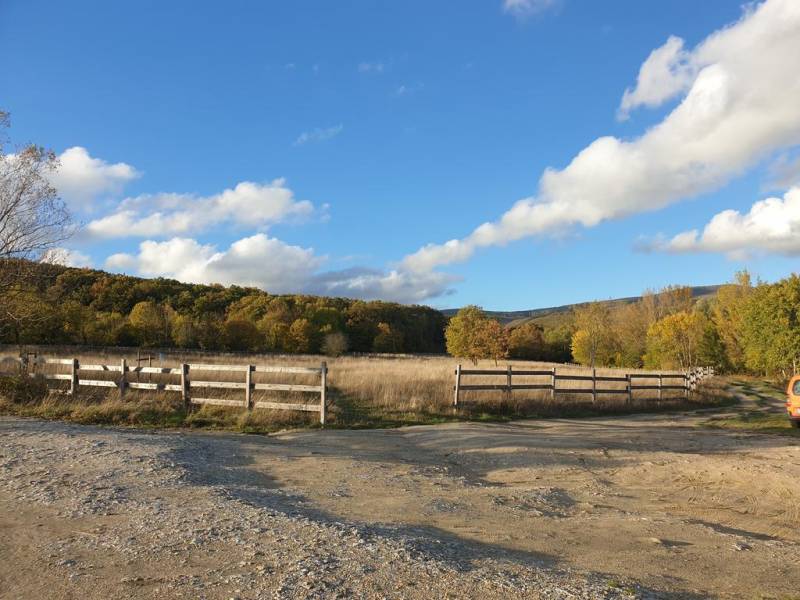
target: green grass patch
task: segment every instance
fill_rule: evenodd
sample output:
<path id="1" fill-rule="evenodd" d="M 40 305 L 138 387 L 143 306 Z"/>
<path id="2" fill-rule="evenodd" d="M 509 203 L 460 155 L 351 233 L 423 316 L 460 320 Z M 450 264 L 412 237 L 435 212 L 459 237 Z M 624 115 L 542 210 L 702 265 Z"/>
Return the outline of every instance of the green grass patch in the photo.
<path id="1" fill-rule="evenodd" d="M 726 417 L 712 418 L 702 424 L 711 428 L 728 429 L 800 437 L 800 429 L 793 428 L 786 414 L 774 414 L 753 411 Z"/>

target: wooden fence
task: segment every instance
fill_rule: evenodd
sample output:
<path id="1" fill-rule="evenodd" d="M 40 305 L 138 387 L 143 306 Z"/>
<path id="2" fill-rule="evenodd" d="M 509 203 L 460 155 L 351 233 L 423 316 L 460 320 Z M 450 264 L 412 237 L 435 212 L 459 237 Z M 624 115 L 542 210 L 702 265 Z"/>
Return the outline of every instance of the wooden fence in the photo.
<path id="1" fill-rule="evenodd" d="M 76 394 L 80 386 L 117 388 L 122 399 L 128 389 L 158 391 L 179 392 L 186 407 L 192 404 L 204 404 L 239 407 L 250 409 L 258 408 L 319 412 L 320 423 L 324 425 L 326 420 L 327 366 L 323 361 L 319 367 L 304 367 L 261 365 L 232 365 L 185 363 L 176 367 L 128 366 L 125 358 L 121 359 L 120 365 L 83 364 L 76 358 L 44 358 L 36 362 L 41 365 L 55 365 L 69 368 L 69 373 L 31 373 L 32 377 L 41 376 L 48 380 L 69 381 L 69 388 L 62 391 L 68 394 Z M 310 393 L 319 395 L 319 403 L 293 403 L 253 400 L 253 391 L 270 391 Z M 257 373 L 318 375 L 320 385 L 305 385 L 285 383 L 255 383 L 252 376 Z M 194 390 L 214 389 L 243 390 L 243 399 L 232 399 L 194 396 Z M 180 376 L 180 383 L 162 383 L 131 381 L 129 374 L 155 374 L 165 376 Z M 218 381 L 208 374 L 220 372 L 242 373 L 245 381 Z M 86 372 L 105 372 L 114 374 L 116 380 L 88 379 L 82 375 Z M 27 371 L 26 360 L 23 364 Z"/>
<path id="2" fill-rule="evenodd" d="M 556 368 L 546 369 L 523 369 L 513 370 L 510 364 L 504 369 L 463 369 L 459 363 L 455 370 L 455 378 L 453 406 L 458 408 L 461 391 L 503 391 L 510 394 L 515 390 L 540 390 L 549 391 L 551 399 L 555 399 L 557 394 L 590 394 L 594 404 L 600 394 L 626 394 L 628 403 L 632 401 L 634 392 L 638 390 L 658 391 L 655 400 L 662 401 L 664 391 L 682 390 L 687 400 L 691 391 L 695 389 L 699 381 L 714 374 L 714 367 L 698 367 L 682 373 L 629 373 L 622 375 L 597 375 L 597 369 L 591 369 L 591 375 L 578 375 L 558 373 Z M 497 384 L 463 384 L 461 379 L 468 376 L 491 376 L 504 377 L 506 382 Z M 535 377 L 544 378 L 540 383 L 513 384 L 513 376 Z M 559 381 L 575 381 L 585 383 L 588 387 L 578 388 L 566 388 L 557 386 Z M 598 387 L 598 381 L 602 384 L 608 382 L 625 383 L 624 387 L 611 388 L 607 387 Z M 636 384 L 636 380 L 648 380 L 653 383 Z M 672 382 L 679 380 L 679 385 Z"/>

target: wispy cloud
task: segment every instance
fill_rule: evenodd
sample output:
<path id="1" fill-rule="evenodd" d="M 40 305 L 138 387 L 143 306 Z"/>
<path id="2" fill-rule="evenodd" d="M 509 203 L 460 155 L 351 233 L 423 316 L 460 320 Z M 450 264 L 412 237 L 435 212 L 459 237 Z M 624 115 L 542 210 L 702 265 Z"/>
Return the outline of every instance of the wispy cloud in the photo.
<path id="1" fill-rule="evenodd" d="M 510 14 L 516 18 L 521 20 L 547 11 L 556 8 L 561 0 L 503 0 L 503 11 Z"/>
<path id="2" fill-rule="evenodd" d="M 421 83 L 417 83 L 413 84 L 403 84 L 396 86 L 394 94 L 397 96 L 404 96 L 409 95 L 421 90 L 425 86 Z"/>
<path id="3" fill-rule="evenodd" d="M 368 74 L 380 74 L 385 70 L 386 66 L 383 62 L 361 62 L 358 66 L 358 72 Z"/>
<path id="4" fill-rule="evenodd" d="M 318 128 L 301 133 L 293 143 L 294 146 L 299 146 L 314 142 L 321 142 L 332 139 L 340 134 L 344 128 L 342 124 L 339 124 L 334 126 L 326 128 Z"/>

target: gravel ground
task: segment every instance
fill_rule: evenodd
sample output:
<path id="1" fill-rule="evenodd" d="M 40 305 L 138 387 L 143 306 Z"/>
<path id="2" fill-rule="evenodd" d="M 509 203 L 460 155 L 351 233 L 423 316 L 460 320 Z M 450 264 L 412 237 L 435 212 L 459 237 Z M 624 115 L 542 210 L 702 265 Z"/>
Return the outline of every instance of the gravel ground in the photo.
<path id="1" fill-rule="evenodd" d="M 342 521 L 315 509 L 290 490 L 280 488 L 264 473 L 248 468 L 249 458 L 241 449 L 246 436 L 175 432 L 147 432 L 84 426 L 0 417 L 0 598 L 224 598 L 562 598 L 566 599 L 595 598 L 666 597 L 633 584 L 560 568 L 515 551 L 463 539 L 429 528 Z M 435 505 L 431 509 L 444 511 L 451 507 Z M 542 498 L 534 497 L 524 501 L 535 504 Z M 559 497 L 560 490 L 546 492 Z"/>

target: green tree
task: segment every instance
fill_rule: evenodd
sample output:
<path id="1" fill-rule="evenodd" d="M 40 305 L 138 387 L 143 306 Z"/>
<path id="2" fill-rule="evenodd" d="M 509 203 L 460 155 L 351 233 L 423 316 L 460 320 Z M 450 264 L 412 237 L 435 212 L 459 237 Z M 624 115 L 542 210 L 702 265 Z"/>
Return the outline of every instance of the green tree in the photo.
<path id="1" fill-rule="evenodd" d="M 263 345 L 263 337 L 259 330 L 253 322 L 244 318 L 230 318 L 224 322 L 223 331 L 224 345 L 228 349 L 236 351 L 254 351 L 260 349 Z"/>
<path id="2" fill-rule="evenodd" d="M 665 317 L 649 327 L 647 337 L 647 352 L 645 356 L 645 365 L 650 368 L 675 368 L 686 369 L 697 366 L 698 351 L 701 345 L 705 329 L 705 319 L 700 311 L 682 311 Z"/>
<path id="3" fill-rule="evenodd" d="M 140 345 L 147 347 L 167 345 L 171 339 L 170 334 L 171 308 L 151 301 L 141 301 L 134 306 L 129 315 L 128 320 L 135 332 Z"/>
<path id="4" fill-rule="evenodd" d="M 478 343 L 484 357 L 493 359 L 497 366 L 498 361 L 507 358 L 509 353 L 508 332 L 499 321 L 492 319 L 486 319 L 481 325 L 478 332 Z"/>
<path id="5" fill-rule="evenodd" d="M 750 276 L 747 271 L 742 271 L 736 274 L 734 283 L 723 286 L 719 288 L 711 305 L 710 316 L 714 323 L 725 352 L 727 369 L 734 371 L 742 371 L 746 366 L 744 343 L 744 314 L 753 289 Z"/>
<path id="6" fill-rule="evenodd" d="M 313 342 L 314 344 L 314 329 L 311 323 L 306 318 L 301 318 L 295 320 L 289 328 L 287 343 L 287 350 L 294 353 L 310 353 L 314 351 Z"/>
<path id="7" fill-rule="evenodd" d="M 531 322 L 527 322 L 511 329 L 508 333 L 508 353 L 511 358 L 527 360 L 542 360 L 546 359 L 546 346 L 543 329 L 541 326 Z"/>
<path id="8" fill-rule="evenodd" d="M 389 324 L 381 321 L 377 326 L 377 333 L 373 342 L 373 351 L 380 353 L 396 353 L 402 350 L 403 343 L 402 334 Z"/>
<path id="9" fill-rule="evenodd" d="M 484 324 L 488 320 L 479 306 L 470 305 L 459 310 L 455 316 L 451 318 L 445 331 L 446 347 L 449 354 L 458 358 L 466 358 L 477 364 L 478 360 L 487 356 L 486 348 L 482 346 L 481 336 Z"/>
<path id="10" fill-rule="evenodd" d="M 572 353 L 575 360 L 581 364 L 592 366 L 613 364 L 616 352 L 609 309 L 606 303 L 598 302 L 593 302 L 588 304 L 575 308 L 575 332 L 572 338 Z"/>
<path id="11" fill-rule="evenodd" d="M 172 318 L 171 329 L 171 336 L 175 345 L 180 348 L 196 348 L 199 344 L 199 340 L 198 331 L 193 319 L 190 315 L 181 315 L 177 314 Z"/>
<path id="12" fill-rule="evenodd" d="M 755 287 L 749 297 L 742 315 L 743 332 L 742 339 L 746 365 L 753 371 L 769 375 L 780 374 L 785 378 L 797 371 L 800 366 L 800 277 L 793 275 L 774 284 L 762 284 Z"/>

